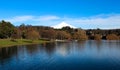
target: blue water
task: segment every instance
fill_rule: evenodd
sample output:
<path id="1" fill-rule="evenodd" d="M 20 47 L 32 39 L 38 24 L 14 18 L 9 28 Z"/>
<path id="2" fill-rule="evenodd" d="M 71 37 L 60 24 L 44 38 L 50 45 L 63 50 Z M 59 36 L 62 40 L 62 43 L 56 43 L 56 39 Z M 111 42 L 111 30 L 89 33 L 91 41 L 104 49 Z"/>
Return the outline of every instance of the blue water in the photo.
<path id="1" fill-rule="evenodd" d="M 35 45 L 20 46 L 16 46 L 5 48 L 0 48 L 0 70 L 120 70 L 120 41 L 104 41 L 106 40 L 100 41 L 92 41 L 93 40 L 89 41 L 73 42 L 64 42 L 47 43 Z"/>

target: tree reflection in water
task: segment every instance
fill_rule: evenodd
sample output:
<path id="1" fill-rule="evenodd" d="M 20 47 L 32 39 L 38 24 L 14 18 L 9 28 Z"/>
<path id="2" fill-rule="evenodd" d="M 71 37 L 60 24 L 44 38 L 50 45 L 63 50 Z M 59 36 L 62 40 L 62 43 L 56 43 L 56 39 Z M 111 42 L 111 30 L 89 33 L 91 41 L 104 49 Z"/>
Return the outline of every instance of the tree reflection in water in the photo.
<path id="1" fill-rule="evenodd" d="M 12 46 L 14 47 L 10 47 L 0 48 L 0 62 L 1 64 L 7 61 L 10 61 L 8 60 L 15 56 L 17 57 L 18 50 L 16 46 Z"/>
<path id="2" fill-rule="evenodd" d="M 57 70 L 58 68 L 61 70 L 62 70 L 65 68 L 69 70 L 72 69 L 74 70 L 76 67 L 78 70 L 82 69 L 82 70 L 86 69 L 89 70 L 89 69 L 93 70 L 93 69 L 97 70 L 101 70 L 105 69 L 110 70 L 111 68 L 115 68 L 118 70 L 120 70 L 120 54 L 119 56 L 120 50 L 120 41 L 107 41 L 103 40 L 99 41 L 92 40 L 88 41 L 90 40 L 86 41 L 81 41 L 77 42 L 73 41 L 67 42 L 60 42 L 48 43 L 38 44 L 22 46 L 16 46 L 10 47 L 0 48 L 0 69 L 3 70 L 28 70 L 41 69 L 45 70 L 48 69 L 52 70 L 55 69 Z"/>

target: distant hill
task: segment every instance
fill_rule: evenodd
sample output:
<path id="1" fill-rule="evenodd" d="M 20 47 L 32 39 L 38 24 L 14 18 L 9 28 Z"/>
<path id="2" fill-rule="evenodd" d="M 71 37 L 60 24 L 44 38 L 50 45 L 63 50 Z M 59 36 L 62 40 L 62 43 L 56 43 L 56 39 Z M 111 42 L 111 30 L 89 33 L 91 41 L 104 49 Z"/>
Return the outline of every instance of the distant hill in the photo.
<path id="1" fill-rule="evenodd" d="M 67 26 L 71 28 L 78 28 L 76 27 L 71 25 L 65 22 L 62 22 L 56 25 L 50 27 L 53 27 L 55 29 L 60 29 Z"/>

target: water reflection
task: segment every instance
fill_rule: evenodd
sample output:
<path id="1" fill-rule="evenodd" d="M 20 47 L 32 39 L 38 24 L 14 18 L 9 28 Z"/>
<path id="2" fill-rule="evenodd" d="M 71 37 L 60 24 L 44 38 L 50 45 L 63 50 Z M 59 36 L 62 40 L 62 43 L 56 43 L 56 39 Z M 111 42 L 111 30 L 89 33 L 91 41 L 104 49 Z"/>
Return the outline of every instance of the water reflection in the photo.
<path id="1" fill-rule="evenodd" d="M 70 42 L 60 42 L 48 43 L 38 44 L 22 46 L 17 46 L 2 48 L 0 48 L 0 69 L 5 70 L 9 70 L 7 69 L 14 70 L 28 70 L 31 68 L 33 69 L 31 70 L 37 69 L 46 70 L 46 68 L 51 70 L 55 69 L 58 70 L 58 68 L 63 70 L 63 67 L 70 70 L 71 69 L 77 68 L 78 69 L 87 69 L 86 67 L 93 69 L 97 69 L 97 70 L 102 66 L 106 67 L 101 69 L 106 69 L 106 68 L 110 70 L 109 68 L 115 67 L 117 69 L 115 70 L 119 70 L 120 68 L 115 66 L 120 66 L 120 41 L 104 41 L 106 40 L 101 41 L 97 41 L 91 40 L 92 41 L 88 41 Z M 17 68 L 20 67 L 20 69 Z M 97 68 L 94 68 L 95 67 Z"/>
<path id="2" fill-rule="evenodd" d="M 7 48 L 0 48 L 0 60 L 4 60 L 8 58 L 12 58 L 13 56 L 17 56 L 17 51 L 18 51 L 17 47 L 9 47 Z"/>
<path id="3" fill-rule="evenodd" d="M 45 48 L 43 49 L 48 55 L 52 55 L 54 53 L 55 49 L 55 43 L 45 43 L 41 45 Z"/>
<path id="4" fill-rule="evenodd" d="M 25 50 L 28 54 L 33 55 L 39 52 L 40 48 L 39 46 L 41 45 L 27 45 L 25 48 Z"/>

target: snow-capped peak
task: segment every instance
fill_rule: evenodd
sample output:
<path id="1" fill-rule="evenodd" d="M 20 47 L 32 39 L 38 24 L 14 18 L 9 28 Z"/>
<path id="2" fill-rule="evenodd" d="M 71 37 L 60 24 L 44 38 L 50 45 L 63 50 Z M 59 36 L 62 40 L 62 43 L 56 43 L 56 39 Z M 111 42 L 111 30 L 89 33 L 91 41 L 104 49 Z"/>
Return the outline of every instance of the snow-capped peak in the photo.
<path id="1" fill-rule="evenodd" d="M 77 28 L 73 26 L 69 24 L 68 24 L 65 22 L 61 22 L 61 23 L 54 26 L 51 26 L 56 29 L 60 29 L 64 27 L 68 26 L 72 28 Z"/>

